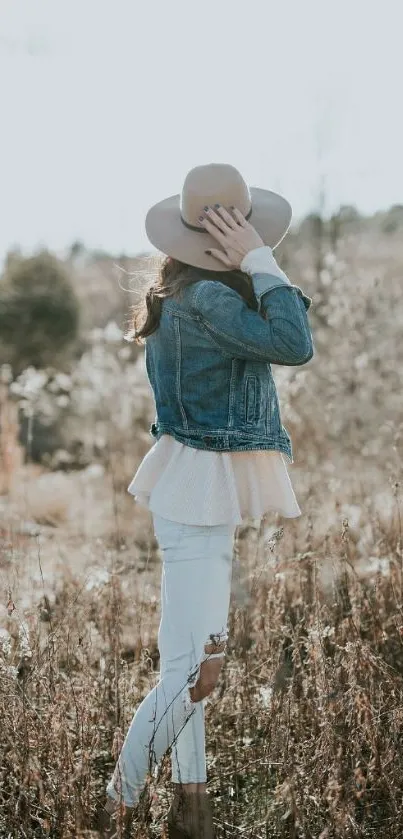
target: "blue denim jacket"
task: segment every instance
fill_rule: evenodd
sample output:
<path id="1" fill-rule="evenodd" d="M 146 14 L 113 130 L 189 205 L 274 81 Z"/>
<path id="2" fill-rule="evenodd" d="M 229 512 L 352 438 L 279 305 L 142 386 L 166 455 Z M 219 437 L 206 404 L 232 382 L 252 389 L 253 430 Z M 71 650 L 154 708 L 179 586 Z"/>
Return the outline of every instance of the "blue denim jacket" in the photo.
<path id="1" fill-rule="evenodd" d="M 271 449 L 283 451 L 290 463 L 294 463 L 291 439 L 281 420 L 278 396 L 270 364 L 297 366 L 307 363 L 315 353 L 307 313 L 312 301 L 299 287 L 270 273 L 254 273 L 251 278 L 258 305 L 257 311 L 250 308 L 240 293 L 217 279 L 204 279 L 199 270 L 195 282 L 184 288 L 180 298 L 163 298 L 160 326 L 145 341 L 146 370 L 154 395 L 156 414 L 149 432 L 156 441 L 164 433 L 191 447 L 220 451 L 241 451 Z"/>

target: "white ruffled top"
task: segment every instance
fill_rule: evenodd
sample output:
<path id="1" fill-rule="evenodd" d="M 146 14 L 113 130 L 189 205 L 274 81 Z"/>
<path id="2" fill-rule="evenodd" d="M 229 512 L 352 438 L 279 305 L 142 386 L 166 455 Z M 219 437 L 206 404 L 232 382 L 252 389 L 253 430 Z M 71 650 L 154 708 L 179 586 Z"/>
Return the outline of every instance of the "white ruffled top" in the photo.
<path id="1" fill-rule="evenodd" d="M 281 451 L 271 450 L 219 452 L 187 446 L 168 434 L 163 434 L 153 445 L 141 462 L 128 488 L 138 503 L 159 515 L 174 521 L 196 525 L 217 525 L 229 522 L 238 525 L 248 518 L 259 518 L 270 510 L 291 518 L 300 516 L 301 512 L 288 473 L 285 459 Z M 270 247 L 264 246 L 250 251 L 241 262 L 241 270 L 248 273 L 267 272 L 280 276 L 288 282 L 288 278 L 277 264 Z"/>

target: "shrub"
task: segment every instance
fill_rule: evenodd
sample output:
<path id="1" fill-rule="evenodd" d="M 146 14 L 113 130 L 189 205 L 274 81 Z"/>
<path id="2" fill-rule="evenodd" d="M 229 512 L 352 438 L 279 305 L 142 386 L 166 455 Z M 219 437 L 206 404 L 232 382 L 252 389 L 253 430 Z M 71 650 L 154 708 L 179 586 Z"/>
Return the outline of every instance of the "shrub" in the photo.
<path id="1" fill-rule="evenodd" d="M 42 367 L 54 362 L 77 337 L 79 321 L 79 303 L 67 274 L 61 262 L 53 255 L 45 250 L 32 257 L 13 259 L 8 265 L 0 285 L 0 361 L 10 363 L 17 374 L 28 366 Z"/>

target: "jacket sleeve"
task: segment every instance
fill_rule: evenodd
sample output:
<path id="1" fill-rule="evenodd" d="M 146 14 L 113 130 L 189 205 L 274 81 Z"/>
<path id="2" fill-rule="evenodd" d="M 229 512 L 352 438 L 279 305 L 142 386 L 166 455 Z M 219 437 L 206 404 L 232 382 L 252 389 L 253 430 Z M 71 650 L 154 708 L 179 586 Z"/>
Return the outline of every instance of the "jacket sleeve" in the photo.
<path id="1" fill-rule="evenodd" d="M 260 311 L 250 309 L 244 299 L 236 291 L 217 280 L 202 280 L 197 283 L 192 305 L 192 309 L 224 355 L 246 359 L 290 366 L 303 365 L 313 357 L 314 345 L 307 314 L 312 301 L 298 286 L 292 285 L 284 275 L 258 272 L 252 274 L 252 282 Z"/>

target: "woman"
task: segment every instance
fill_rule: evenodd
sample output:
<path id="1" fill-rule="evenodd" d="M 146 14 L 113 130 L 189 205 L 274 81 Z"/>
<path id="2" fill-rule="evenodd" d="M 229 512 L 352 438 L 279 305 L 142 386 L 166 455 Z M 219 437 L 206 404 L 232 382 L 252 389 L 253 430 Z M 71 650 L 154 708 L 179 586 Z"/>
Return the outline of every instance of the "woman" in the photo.
<path id="1" fill-rule="evenodd" d="M 211 164 L 193 168 L 186 177 L 181 193 L 153 205 L 146 217 L 146 231 L 151 242 L 166 255 L 158 280 L 145 295 L 146 307 L 134 307 L 134 340 L 145 342 L 146 366 L 156 405 L 156 420 L 149 429 L 156 442 L 141 463 L 128 490 L 151 511 L 155 533 L 162 553 L 161 616 L 158 636 L 160 679 L 135 712 L 107 791 L 107 836 L 113 836 L 118 812 L 127 825 L 144 789 L 146 776 L 171 746 L 172 778 L 175 792 L 168 816 L 169 837 L 213 838 L 212 812 L 206 788 L 204 704 L 217 682 L 225 654 L 231 583 L 233 541 L 236 528 L 247 516 L 259 517 L 271 509 L 291 518 L 301 515 L 286 468 L 284 455 L 293 463 L 291 439 L 282 424 L 271 364 L 303 365 L 313 357 L 314 349 L 307 313 L 312 301 L 281 271 L 271 251 L 286 235 L 291 220 L 291 207 L 283 197 L 268 190 L 248 187 L 239 171 L 228 164 Z"/>

